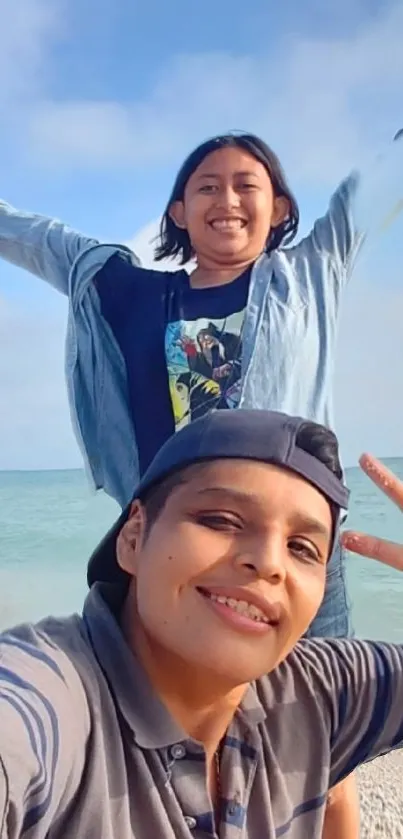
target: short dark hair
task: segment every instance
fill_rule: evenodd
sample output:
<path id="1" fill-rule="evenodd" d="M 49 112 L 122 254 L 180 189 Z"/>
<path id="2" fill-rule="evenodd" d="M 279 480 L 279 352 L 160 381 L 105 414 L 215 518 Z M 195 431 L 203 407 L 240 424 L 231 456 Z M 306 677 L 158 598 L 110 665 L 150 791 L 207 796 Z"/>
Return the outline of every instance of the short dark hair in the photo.
<path id="1" fill-rule="evenodd" d="M 267 253 L 290 243 L 297 233 L 299 222 L 299 209 L 295 198 L 287 182 L 286 177 L 277 155 L 263 140 L 252 134 L 230 133 L 217 136 L 202 143 L 188 156 L 177 175 L 170 197 L 162 217 L 159 235 L 159 242 L 155 250 L 155 260 L 179 257 L 181 265 L 188 263 L 194 255 L 188 232 L 178 227 L 170 216 L 170 208 L 175 201 L 183 201 L 186 186 L 191 176 L 206 157 L 213 152 L 223 148 L 232 147 L 243 149 L 265 166 L 270 178 L 275 196 L 287 198 L 290 206 L 290 213 L 282 223 L 269 231 L 265 249 Z"/>
<path id="2" fill-rule="evenodd" d="M 311 421 L 305 421 L 300 427 L 296 436 L 296 445 L 303 450 L 319 460 L 341 481 L 343 477 L 343 472 L 340 460 L 338 439 L 334 432 L 321 424 Z"/>
<path id="3" fill-rule="evenodd" d="M 337 437 L 331 430 L 320 424 L 310 421 L 306 421 L 300 427 L 297 433 L 295 441 L 297 446 L 323 463 L 338 479 L 342 479 L 343 475 L 339 454 L 339 447 Z M 141 500 L 146 512 L 146 524 L 147 534 L 162 511 L 169 496 L 176 488 L 184 483 L 189 475 L 206 467 L 208 461 L 194 463 L 177 471 L 172 473 L 155 486 L 150 488 Z"/>
<path id="4" fill-rule="evenodd" d="M 146 537 L 151 528 L 159 516 L 170 494 L 178 487 L 184 484 L 187 478 L 190 474 L 205 468 L 207 462 L 202 462 L 191 464 L 171 473 L 160 482 L 149 488 L 145 494 L 140 499 L 146 513 Z"/>

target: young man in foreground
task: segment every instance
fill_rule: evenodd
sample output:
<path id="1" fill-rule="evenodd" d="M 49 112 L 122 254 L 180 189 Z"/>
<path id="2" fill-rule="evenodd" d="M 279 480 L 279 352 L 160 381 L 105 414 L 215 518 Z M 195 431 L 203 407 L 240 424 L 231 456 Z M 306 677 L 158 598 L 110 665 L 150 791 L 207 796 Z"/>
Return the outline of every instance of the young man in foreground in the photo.
<path id="1" fill-rule="evenodd" d="M 324 591 L 327 561 L 337 537 L 340 511 L 347 506 L 348 493 L 342 482 L 336 439 L 323 427 L 274 413 L 242 410 L 215 412 L 189 425 L 166 443 L 138 485 L 132 504 L 92 556 L 88 571 L 90 589 L 82 618 L 49 619 L 36 626 L 22 626 L 0 638 L 0 838 L 69 839 L 185 839 L 190 837 L 320 839 L 328 790 L 364 762 L 403 743 L 403 648 L 355 641 L 300 640 L 318 610 Z"/>

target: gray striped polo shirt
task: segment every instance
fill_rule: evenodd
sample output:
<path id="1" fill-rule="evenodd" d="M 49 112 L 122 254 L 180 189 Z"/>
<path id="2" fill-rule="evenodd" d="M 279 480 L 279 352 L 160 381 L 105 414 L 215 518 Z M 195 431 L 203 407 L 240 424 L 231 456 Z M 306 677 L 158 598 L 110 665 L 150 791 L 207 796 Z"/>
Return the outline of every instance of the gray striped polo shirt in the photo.
<path id="1" fill-rule="evenodd" d="M 206 763 L 203 747 L 178 727 L 152 688 L 140 664 L 127 647 L 114 614 L 113 591 L 95 585 L 86 601 L 83 615 L 60 620 L 50 618 L 37 625 L 23 625 L 0 636 L 0 839 L 183 839 L 215 837 L 215 821 L 206 782 Z M 357 765 L 403 743 L 403 652 L 401 647 L 359 641 L 303 640 L 277 669 L 250 687 L 228 730 L 222 752 L 220 839 L 321 839 L 327 789 L 352 771 Z"/>

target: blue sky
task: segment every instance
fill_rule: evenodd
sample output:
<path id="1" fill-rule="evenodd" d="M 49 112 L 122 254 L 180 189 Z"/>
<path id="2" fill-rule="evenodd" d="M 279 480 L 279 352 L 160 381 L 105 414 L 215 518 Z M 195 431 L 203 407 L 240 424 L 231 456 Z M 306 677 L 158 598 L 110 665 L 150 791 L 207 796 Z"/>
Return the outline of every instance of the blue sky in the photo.
<path id="1" fill-rule="evenodd" d="M 135 2 L 124 0 L 17 0 L 3 0 L 0 39 L 0 121 L 0 195 L 17 206 L 56 216 L 101 239 L 133 242 L 146 261 L 150 260 L 149 239 L 168 196 L 173 177 L 184 155 L 205 136 L 236 127 L 261 133 L 278 152 L 302 207 L 302 233 L 325 208 L 332 189 L 354 164 L 369 161 L 403 123 L 402 91 L 403 73 L 403 9 L 401 0 L 341 0 L 275 3 L 251 0 L 248 5 L 226 0 L 189 4 L 188 0 Z M 63 379 L 65 301 L 37 280 L 5 264 L 0 264 L 0 468 L 48 468 L 80 465 L 80 457 L 71 431 Z M 371 448 L 380 454 L 403 454 L 402 389 L 399 385 L 398 362 L 403 353 L 401 264 L 403 255 L 401 221 L 381 239 L 370 240 L 345 303 L 336 373 L 336 402 L 338 425 L 347 461 L 352 462 L 362 448 Z"/>

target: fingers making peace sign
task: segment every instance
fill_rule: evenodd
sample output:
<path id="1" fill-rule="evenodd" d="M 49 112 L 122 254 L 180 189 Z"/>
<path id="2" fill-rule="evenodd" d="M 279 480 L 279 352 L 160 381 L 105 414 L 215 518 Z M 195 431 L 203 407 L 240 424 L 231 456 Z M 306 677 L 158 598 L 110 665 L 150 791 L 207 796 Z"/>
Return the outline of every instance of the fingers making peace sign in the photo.
<path id="1" fill-rule="evenodd" d="M 403 571 L 403 545 L 356 531 L 348 530 L 341 535 L 342 546 L 355 553 L 372 558 L 398 570 Z M 403 481 L 399 480 L 396 475 L 385 467 L 381 462 L 371 455 L 365 453 L 360 459 L 360 466 L 377 487 L 403 512 Z"/>

